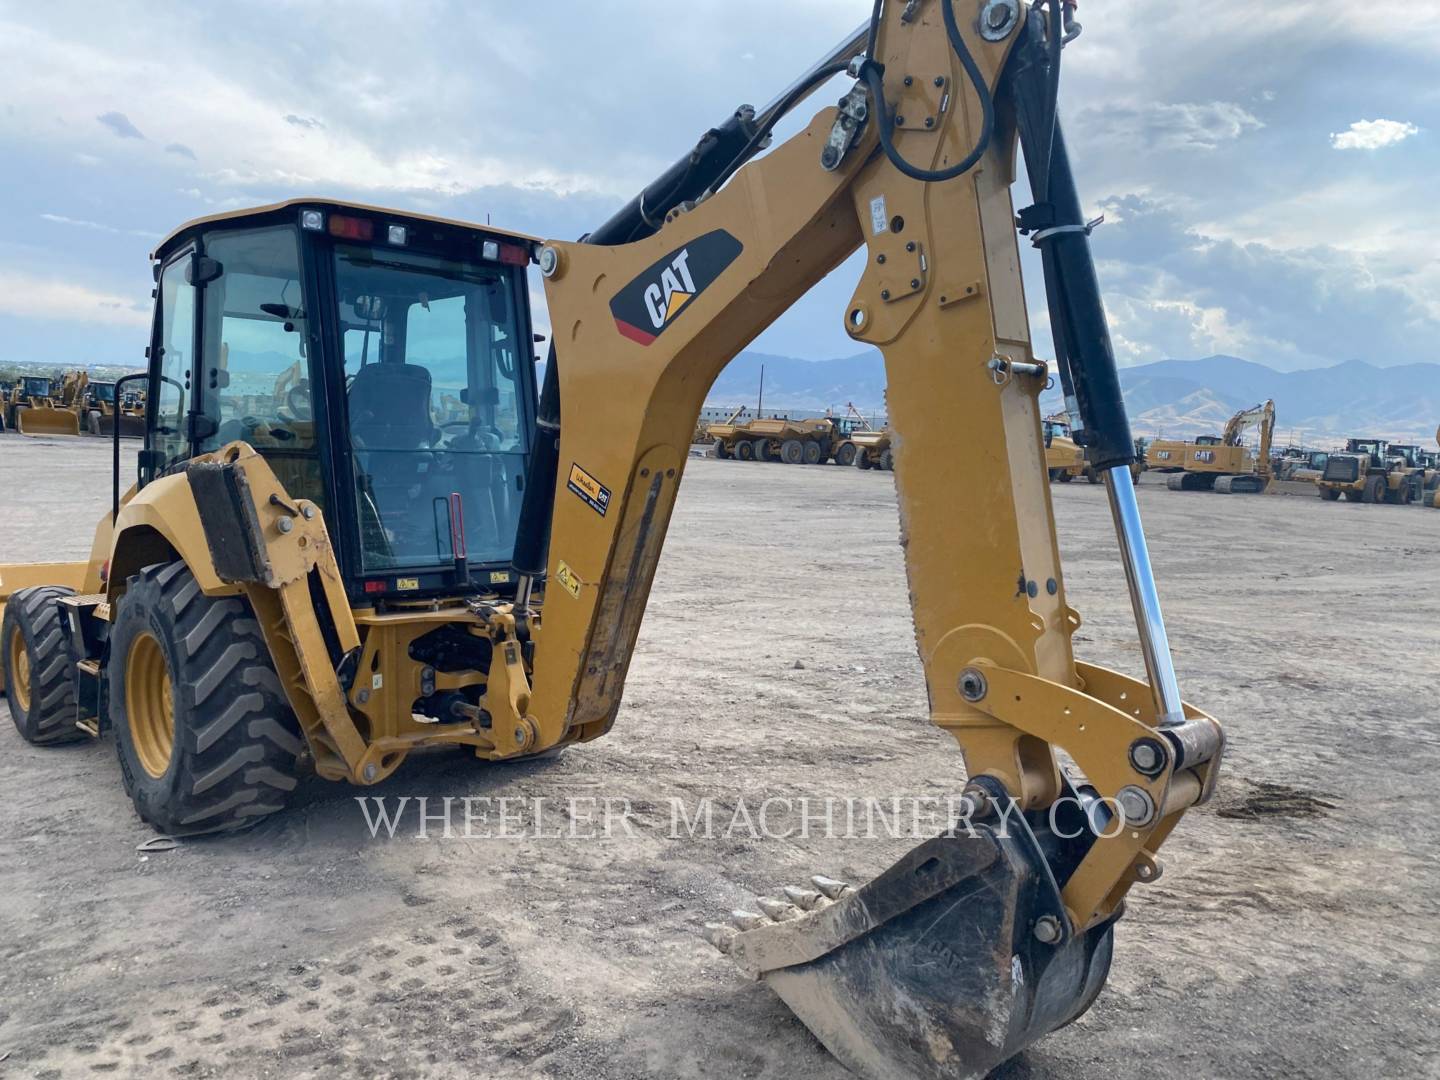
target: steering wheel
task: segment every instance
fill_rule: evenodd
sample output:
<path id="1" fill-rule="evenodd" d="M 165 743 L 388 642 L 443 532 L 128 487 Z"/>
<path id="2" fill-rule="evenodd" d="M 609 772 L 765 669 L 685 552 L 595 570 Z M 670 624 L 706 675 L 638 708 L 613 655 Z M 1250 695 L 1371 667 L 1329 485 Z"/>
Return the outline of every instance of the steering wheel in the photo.
<path id="1" fill-rule="evenodd" d="M 310 392 L 310 383 L 308 379 L 301 379 L 294 386 L 290 387 L 286 394 L 286 406 L 291 414 L 290 418 L 299 421 L 309 421 L 313 419 L 312 412 L 313 407 Z"/>

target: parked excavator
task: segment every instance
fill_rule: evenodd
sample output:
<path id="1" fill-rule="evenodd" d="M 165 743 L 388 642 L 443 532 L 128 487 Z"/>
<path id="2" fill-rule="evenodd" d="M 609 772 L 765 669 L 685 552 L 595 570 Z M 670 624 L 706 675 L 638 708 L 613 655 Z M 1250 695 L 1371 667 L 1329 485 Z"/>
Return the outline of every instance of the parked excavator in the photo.
<path id="1" fill-rule="evenodd" d="M 0 567 L 0 652 L 11 714 L 23 738 L 42 746 L 113 732 L 123 782 L 141 818 L 172 836 L 236 828 L 283 809 L 304 757 L 321 777 L 367 787 L 390 777 L 414 749 L 461 744 L 485 760 L 514 760 L 601 737 L 617 722 L 624 683 L 705 393 L 725 363 L 857 248 L 866 264 L 842 318 L 852 340 L 882 350 L 908 588 L 933 721 L 957 740 L 965 762 L 950 778 L 962 811 L 951 827 L 860 886 L 821 876 L 706 930 L 715 946 L 776 992 L 844 1065 L 863 1077 L 979 1077 L 1086 1010 L 1104 985 L 1127 894 L 1161 875 L 1160 849 L 1188 809 L 1212 796 L 1224 745 L 1220 725 L 1180 696 L 1130 471 L 1135 455 L 1076 184 L 1056 108 L 1061 56 L 1079 32 L 1070 3 L 1009 0 L 880 0 L 868 21 L 763 109 L 739 108 L 584 241 L 566 242 L 334 200 L 302 199 L 190 221 L 157 247 L 146 434 L 135 481 L 122 483 L 117 436 L 110 503 L 85 562 Z M 1146 672 L 1143 679 L 1075 659 L 1080 616 L 1069 604 L 1046 479 L 1039 396 L 1052 377 L 1063 387 L 1075 441 L 1104 480 Z M 1037 361 L 1030 342 L 1016 231 L 1039 250 L 1056 349 L 1054 363 Z M 526 271 L 537 260 L 555 333 L 537 400 Z M 762 157 L 775 125 L 826 81 L 848 77 L 840 101 Z M 434 396 L 457 383 L 469 417 L 436 425 Z M 250 392 L 299 362 L 283 400 Z M 1013 209 L 1019 146 L 1035 203 Z"/>
<path id="2" fill-rule="evenodd" d="M 1240 411 L 1231 417 L 1220 437 L 1204 436 L 1185 444 L 1179 472 L 1167 478 L 1167 486 L 1173 491 L 1213 490 L 1220 493 L 1264 493 L 1269 486 L 1272 472 L 1271 447 L 1275 425 L 1275 407 L 1272 399 Z M 1252 426 L 1258 426 L 1258 447 L 1252 450 L 1244 444 L 1245 432 Z"/>

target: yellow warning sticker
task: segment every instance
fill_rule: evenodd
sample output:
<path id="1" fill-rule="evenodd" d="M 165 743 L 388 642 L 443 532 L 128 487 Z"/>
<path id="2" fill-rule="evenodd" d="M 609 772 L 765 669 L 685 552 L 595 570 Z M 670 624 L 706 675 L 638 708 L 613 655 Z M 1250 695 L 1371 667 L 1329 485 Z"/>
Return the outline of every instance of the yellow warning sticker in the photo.
<path id="1" fill-rule="evenodd" d="M 398 591 L 418 590 L 419 586 L 419 579 L 411 577 L 396 578 L 395 587 Z"/>
<path id="2" fill-rule="evenodd" d="M 603 517 L 606 513 L 611 496 L 611 491 L 576 463 L 572 463 L 567 484 L 568 489 L 577 495 L 588 505 Z"/>
<path id="3" fill-rule="evenodd" d="M 578 576 L 562 559 L 558 564 L 556 575 L 557 582 L 574 598 L 579 599 L 582 581 Z"/>
<path id="4" fill-rule="evenodd" d="M 504 584 L 510 582 L 510 572 L 505 570 L 490 571 L 489 578 L 491 584 Z"/>

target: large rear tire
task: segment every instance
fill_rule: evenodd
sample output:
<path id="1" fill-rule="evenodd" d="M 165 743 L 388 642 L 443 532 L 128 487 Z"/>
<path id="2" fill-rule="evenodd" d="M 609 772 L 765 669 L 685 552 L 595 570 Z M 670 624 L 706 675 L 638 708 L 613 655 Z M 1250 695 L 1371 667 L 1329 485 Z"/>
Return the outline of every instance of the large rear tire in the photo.
<path id="1" fill-rule="evenodd" d="M 893 453 L 891 449 L 887 448 L 880 453 L 879 460 L 879 468 L 886 471 L 893 471 Z"/>
<path id="2" fill-rule="evenodd" d="M 76 592 L 68 587 L 41 586 L 17 590 L 9 599 L 0 631 L 8 706 L 13 721 L 21 737 L 33 745 L 54 745 L 87 739 L 87 734 L 75 726 L 77 715 L 74 669 L 62 626 L 57 600 Z"/>
<path id="3" fill-rule="evenodd" d="M 787 439 L 782 444 L 780 454 L 781 462 L 788 464 L 803 464 L 805 459 L 805 446 L 799 439 Z"/>
<path id="4" fill-rule="evenodd" d="M 754 444 L 749 441 L 741 441 L 736 444 L 734 450 L 735 457 L 739 460 L 744 461 L 753 461 L 755 458 Z"/>
<path id="5" fill-rule="evenodd" d="M 848 467 L 854 465 L 856 458 L 856 446 L 852 443 L 847 442 L 841 445 L 835 456 L 835 462 L 839 465 Z"/>
<path id="6" fill-rule="evenodd" d="M 816 440 L 806 441 L 803 448 L 805 465 L 817 465 L 826 462 L 829 457 L 828 449 Z"/>
<path id="7" fill-rule="evenodd" d="M 242 597 L 206 597 L 184 562 L 148 566 L 129 579 L 110 637 L 109 707 L 124 784 L 141 819 L 169 835 L 190 835 L 243 828 L 282 808 L 296 784 L 297 759 L 304 748 L 253 611 Z"/>
<path id="8" fill-rule="evenodd" d="M 1373 504 L 1378 503 L 1386 499 L 1387 495 L 1387 489 L 1386 478 L 1382 475 L 1375 475 L 1367 478 L 1361 495 L 1361 502 Z"/>
<path id="9" fill-rule="evenodd" d="M 754 458 L 756 461 L 767 462 L 774 459 L 770 448 L 769 439 L 754 439 L 751 444 L 754 451 Z"/>
<path id="10" fill-rule="evenodd" d="M 717 459 L 725 460 L 732 458 L 732 453 L 724 439 L 717 438 L 714 442 L 715 455 Z"/>

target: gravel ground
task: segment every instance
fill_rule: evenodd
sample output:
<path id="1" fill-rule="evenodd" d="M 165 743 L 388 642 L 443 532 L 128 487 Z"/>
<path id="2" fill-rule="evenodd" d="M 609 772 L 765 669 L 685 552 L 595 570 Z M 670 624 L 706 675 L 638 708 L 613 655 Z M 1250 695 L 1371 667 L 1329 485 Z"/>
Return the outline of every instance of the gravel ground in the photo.
<path id="1" fill-rule="evenodd" d="M 875 798 L 952 794 L 964 779 L 953 741 L 930 726 L 910 626 L 890 475 L 696 459 L 689 467 L 619 720 L 612 735 L 549 762 L 486 767 L 457 752 L 417 757 L 370 795 L 403 796 L 541 799 L 544 832 L 586 832 L 587 800 L 614 799 L 611 838 L 535 837 L 530 804 L 510 804 L 522 837 L 499 837 L 495 806 L 466 839 L 404 817 L 393 838 L 372 839 L 352 788 L 307 780 L 290 809 L 246 833 L 145 855 L 135 848 L 149 836 L 123 795 L 111 741 L 39 750 L 0 728 L 0 1055 L 0 1073 L 17 1076 L 740 1077 L 837 1080 L 847 1075 L 765 987 L 745 981 L 698 936 L 703 921 L 815 872 L 863 881 L 910 845 L 900 840 L 726 838 L 719 809 L 715 839 L 672 837 L 669 799 L 757 808 L 768 795 Z M 1325 504 L 1310 494 L 1247 497 L 1168 492 L 1145 477 L 1141 495 L 1184 692 L 1227 724 L 1231 744 L 1219 797 L 1190 815 L 1166 847 L 1164 879 L 1132 893 L 1108 987 L 1089 1014 L 1001 1069 L 1004 1077 L 1435 1077 L 1440 1053 L 1440 863 L 1425 809 L 1437 799 L 1440 658 L 1440 513 L 1413 507 Z M 109 496 L 108 443 L 0 437 L 0 562 L 82 557 Z M 1076 647 L 1082 658 L 1134 672 L 1141 669 L 1102 490 L 1082 483 L 1054 487 L 1071 603 L 1086 616 Z"/>

